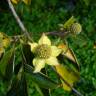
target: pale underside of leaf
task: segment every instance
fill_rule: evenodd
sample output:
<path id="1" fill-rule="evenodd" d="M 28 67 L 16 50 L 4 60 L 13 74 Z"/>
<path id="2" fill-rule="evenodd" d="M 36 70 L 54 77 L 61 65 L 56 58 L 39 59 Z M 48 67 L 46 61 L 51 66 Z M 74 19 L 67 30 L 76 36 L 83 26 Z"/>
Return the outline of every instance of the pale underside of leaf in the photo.
<path id="1" fill-rule="evenodd" d="M 63 55 L 69 59 L 70 60 L 77 64 L 79 70 L 79 64 L 74 52 L 73 51 L 73 50 L 69 48 L 67 44 L 59 44 L 61 45 L 57 46 L 63 50 L 62 55 Z"/>
<path id="2" fill-rule="evenodd" d="M 61 64 L 57 66 L 55 66 L 57 72 L 62 77 L 61 80 L 64 90 L 66 90 L 66 91 L 71 91 L 71 87 L 70 86 L 73 86 L 75 82 L 77 82 L 79 80 L 80 77 L 79 77 L 79 72 L 76 73 L 76 72 L 73 71 L 68 69 L 67 67 Z M 62 78 L 64 79 L 63 81 Z M 67 81 L 65 82 L 65 81 Z M 71 85 L 69 86 L 69 85 Z M 66 83 L 67 82 L 67 83 Z"/>

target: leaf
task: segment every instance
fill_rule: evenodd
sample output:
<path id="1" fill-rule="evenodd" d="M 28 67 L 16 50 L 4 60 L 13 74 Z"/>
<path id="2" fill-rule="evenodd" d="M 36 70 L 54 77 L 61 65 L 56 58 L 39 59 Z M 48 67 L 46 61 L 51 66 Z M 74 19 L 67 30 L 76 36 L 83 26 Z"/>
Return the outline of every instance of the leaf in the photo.
<path id="1" fill-rule="evenodd" d="M 4 77 L 2 73 L 1 72 L 0 70 L 0 79 L 1 81 Z"/>
<path id="2" fill-rule="evenodd" d="M 0 62 L 0 69 L 1 73 L 5 76 L 6 79 L 10 79 L 13 73 L 13 67 L 14 67 L 13 63 L 13 59 L 14 55 L 13 57 L 14 52 L 14 48 L 11 48 L 10 50 L 5 53 Z"/>
<path id="3" fill-rule="evenodd" d="M 19 4 L 17 3 L 21 0 L 11 0 L 13 4 Z"/>
<path id="4" fill-rule="evenodd" d="M 5 51 L 3 47 L 0 47 L 0 60 L 4 52 Z"/>
<path id="5" fill-rule="evenodd" d="M 31 51 L 30 49 L 30 45 L 26 44 L 24 44 L 23 47 L 23 52 L 27 62 L 27 64 L 31 65 L 30 64 L 32 65 L 32 60 L 34 57 L 34 56 Z"/>
<path id="6" fill-rule="evenodd" d="M 43 88 L 47 89 L 51 88 L 49 89 L 53 89 L 59 86 L 58 85 L 57 83 L 53 81 L 45 75 L 41 73 L 33 73 L 33 69 L 30 65 L 26 64 L 25 65 L 25 72 L 29 73 L 31 76 L 33 81 L 39 85 L 39 86 Z"/>
<path id="7" fill-rule="evenodd" d="M 15 49 L 14 48 L 10 59 L 10 60 L 6 66 L 5 75 L 5 77 L 8 81 L 11 80 L 12 77 L 14 72 L 14 68 L 15 64 L 14 66 L 15 54 L 14 53 Z"/>
<path id="8" fill-rule="evenodd" d="M 20 70 L 17 76 L 13 79 L 12 84 L 10 89 L 7 93 L 7 96 L 28 96 L 27 87 L 27 85 L 24 72 L 21 71 L 23 70 Z"/>
<path id="9" fill-rule="evenodd" d="M 73 86 L 75 82 L 77 82 L 79 79 L 80 78 L 79 72 L 74 72 L 73 70 L 68 69 L 66 66 L 60 64 L 60 65 L 54 67 L 55 67 L 58 74 L 62 77 L 63 77 L 61 78 L 61 81 L 63 85 L 64 90 L 66 90 L 66 91 L 71 91 L 71 89 L 70 86 Z M 65 80 L 63 81 L 62 78 Z M 69 86 L 69 85 L 71 85 Z"/>
<path id="10" fill-rule="evenodd" d="M 57 47 L 60 48 L 63 50 L 62 55 L 63 55 L 67 58 L 72 61 L 76 64 L 76 67 L 79 71 L 80 68 L 79 63 L 72 49 L 68 48 L 68 45 L 66 44 L 61 44 Z"/>
<path id="11" fill-rule="evenodd" d="M 21 1 L 22 1 L 27 5 L 31 4 L 31 0 L 11 0 L 13 4 L 17 4 Z"/>
<path id="12" fill-rule="evenodd" d="M 44 96 L 44 95 L 41 89 L 38 85 L 39 84 L 37 84 L 34 82 L 33 82 L 36 89 L 40 95 L 40 96 Z"/>
<path id="13" fill-rule="evenodd" d="M 88 6 L 90 2 L 90 0 L 83 0 L 86 5 Z"/>
<path id="14" fill-rule="evenodd" d="M 93 48 L 96 49 L 96 45 L 95 44 Z"/>
<path id="15" fill-rule="evenodd" d="M 30 5 L 31 4 L 31 0 L 22 0 L 26 5 Z"/>
<path id="16" fill-rule="evenodd" d="M 3 46 L 3 35 L 0 31 L 0 57 L 1 57 L 5 50 Z"/>
<path id="17" fill-rule="evenodd" d="M 10 39 L 8 38 L 3 39 L 3 46 L 4 46 L 4 48 L 7 48 L 10 45 Z M 3 37 L 4 38 L 4 37 Z"/>
<path id="18" fill-rule="evenodd" d="M 66 21 L 64 25 L 63 25 L 65 29 L 70 27 L 76 20 L 73 16 L 70 18 L 68 18 L 70 19 Z"/>
<path id="19" fill-rule="evenodd" d="M 5 48 L 7 48 L 10 44 L 10 39 L 7 35 L 2 32 L 0 32 L 0 57 L 1 57 L 5 50 Z"/>
<path id="20" fill-rule="evenodd" d="M 2 45 L 3 48 L 7 48 L 10 44 L 11 40 L 5 33 L 1 32 L 0 33 L 0 48 Z"/>
<path id="21" fill-rule="evenodd" d="M 20 61 L 16 66 L 15 64 L 14 73 L 16 75 L 17 75 L 22 65 Z M 18 58 L 19 58 L 19 57 L 18 56 Z"/>

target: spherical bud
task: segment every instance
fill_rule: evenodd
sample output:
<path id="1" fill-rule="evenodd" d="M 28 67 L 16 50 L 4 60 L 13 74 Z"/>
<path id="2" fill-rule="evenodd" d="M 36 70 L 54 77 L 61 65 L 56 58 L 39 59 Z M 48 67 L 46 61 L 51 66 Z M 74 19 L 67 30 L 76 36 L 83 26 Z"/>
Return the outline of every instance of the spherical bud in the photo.
<path id="1" fill-rule="evenodd" d="M 69 29 L 71 33 L 78 34 L 82 31 L 82 27 L 79 23 L 75 23 L 71 25 Z"/>

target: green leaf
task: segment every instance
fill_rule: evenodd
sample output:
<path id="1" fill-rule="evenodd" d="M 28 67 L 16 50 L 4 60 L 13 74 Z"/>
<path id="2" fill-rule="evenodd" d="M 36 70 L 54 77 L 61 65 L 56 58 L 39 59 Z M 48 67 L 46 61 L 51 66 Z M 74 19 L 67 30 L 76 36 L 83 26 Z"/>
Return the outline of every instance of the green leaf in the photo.
<path id="1" fill-rule="evenodd" d="M 73 17 L 69 18 L 70 19 L 66 21 L 64 25 L 64 28 L 68 28 L 77 20 L 72 16 Z"/>
<path id="2" fill-rule="evenodd" d="M 23 47 L 23 52 L 27 62 L 27 64 L 31 65 L 30 64 L 32 65 L 32 60 L 34 56 L 31 51 L 30 49 L 30 45 L 26 44 L 24 44 Z"/>
<path id="3" fill-rule="evenodd" d="M 90 0 L 83 0 L 86 5 L 88 6 L 90 2 Z"/>
<path id="4" fill-rule="evenodd" d="M 44 96 L 44 95 L 41 89 L 38 85 L 39 84 L 37 84 L 34 82 L 33 82 L 36 89 L 40 95 L 40 96 Z"/>
<path id="5" fill-rule="evenodd" d="M 11 80 L 12 77 L 14 72 L 14 65 L 15 61 L 14 63 L 15 57 L 15 56 L 14 52 L 13 52 L 9 62 L 8 63 L 6 67 L 5 73 L 5 77 L 7 80 Z"/>
<path id="6" fill-rule="evenodd" d="M 43 88 L 47 89 L 51 88 L 49 89 L 53 89 L 59 86 L 58 85 L 57 83 L 53 81 L 45 75 L 41 73 L 33 73 L 33 69 L 30 65 L 26 64 L 25 64 L 24 68 L 25 66 L 25 72 L 29 73 L 31 76 L 33 81 L 39 85 L 39 86 Z"/>
<path id="7" fill-rule="evenodd" d="M 14 56 L 13 57 L 14 53 L 14 48 L 12 48 L 4 54 L 0 62 L 0 70 L 2 74 L 2 76 L 3 74 L 5 78 L 9 80 L 10 80 L 13 74 L 14 68 L 13 60 Z"/>
<path id="8" fill-rule="evenodd" d="M 13 79 L 12 84 L 10 89 L 7 93 L 7 96 L 28 96 L 27 88 L 27 84 L 24 72 L 20 72 L 23 70 L 21 69 L 16 77 Z"/>

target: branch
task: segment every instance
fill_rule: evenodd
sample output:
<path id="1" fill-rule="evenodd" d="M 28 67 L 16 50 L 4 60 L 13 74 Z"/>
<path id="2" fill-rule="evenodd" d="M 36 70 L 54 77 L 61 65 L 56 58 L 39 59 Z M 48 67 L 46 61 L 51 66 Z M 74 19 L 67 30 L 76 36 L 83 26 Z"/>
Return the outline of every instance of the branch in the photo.
<path id="1" fill-rule="evenodd" d="M 63 37 L 67 36 L 69 33 L 70 32 L 64 30 L 62 31 L 57 31 L 47 32 L 44 34 L 48 35 L 51 35 Z"/>
<path id="2" fill-rule="evenodd" d="M 30 41 L 33 41 L 28 32 L 24 25 L 17 14 L 15 10 L 13 5 L 12 4 L 10 0 L 7 0 L 7 1 L 9 5 L 9 7 L 12 13 L 18 24 L 22 31 L 25 35 Z"/>

